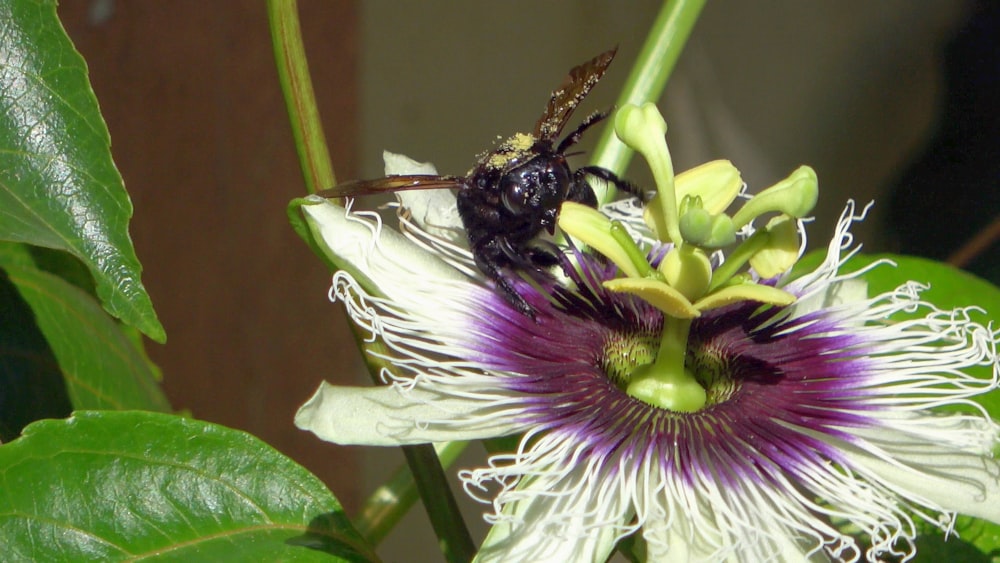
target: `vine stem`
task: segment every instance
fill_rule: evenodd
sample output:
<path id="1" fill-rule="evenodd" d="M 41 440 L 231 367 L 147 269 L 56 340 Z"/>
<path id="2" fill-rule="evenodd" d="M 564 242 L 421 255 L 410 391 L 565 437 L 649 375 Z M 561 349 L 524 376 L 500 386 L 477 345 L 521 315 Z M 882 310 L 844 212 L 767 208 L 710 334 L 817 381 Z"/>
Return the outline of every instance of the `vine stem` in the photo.
<path id="1" fill-rule="evenodd" d="M 307 190 L 311 193 L 334 186 L 336 181 L 316 102 L 301 33 L 296 0 L 267 0 L 267 9 L 277 69 Z M 451 563 L 466 563 L 474 557 L 476 549 L 449 487 L 440 461 L 432 444 L 402 447 L 417 488 L 446 559 Z M 397 521 L 411 505 L 397 502 L 393 507 L 382 506 L 379 512 L 381 518 Z M 371 376 L 377 384 L 379 371 L 383 366 L 370 354 L 364 353 L 365 346 L 361 346 Z M 362 521 L 356 526 L 361 529 L 372 530 L 381 524 Z M 356 326 L 352 325 L 357 342 L 362 342 Z M 380 537 L 385 535 L 386 529 L 379 529 Z"/>
<path id="2" fill-rule="evenodd" d="M 404 465 L 396 469 L 391 478 L 372 493 L 364 504 L 355 520 L 355 526 L 360 534 L 375 545 L 384 539 L 405 513 L 418 499 L 418 494 L 411 471 Z M 467 446 L 469 442 L 447 442 L 435 448 L 442 467 L 450 467 Z"/>
<path id="3" fill-rule="evenodd" d="M 299 159 L 308 193 L 314 193 L 320 190 L 332 187 L 337 183 L 320 118 L 302 40 L 296 0 L 267 0 L 267 9 L 276 65 Z"/>
<path id="4" fill-rule="evenodd" d="M 946 263 L 956 267 L 961 268 L 966 266 L 998 240 L 1000 240 L 1000 215 L 997 215 L 992 221 L 956 250 L 946 259 Z"/>
<path id="5" fill-rule="evenodd" d="M 658 14 L 634 64 L 621 93 L 616 102 L 616 107 L 620 108 L 627 104 L 641 105 L 646 102 L 657 102 L 661 97 L 666 84 L 707 0 L 667 0 Z M 617 139 L 612 122 L 604 128 L 593 154 L 591 164 L 607 169 L 619 176 L 623 175 L 634 153 L 631 149 Z M 606 203 L 614 197 L 613 189 L 597 186 L 595 190 L 601 203 Z"/>

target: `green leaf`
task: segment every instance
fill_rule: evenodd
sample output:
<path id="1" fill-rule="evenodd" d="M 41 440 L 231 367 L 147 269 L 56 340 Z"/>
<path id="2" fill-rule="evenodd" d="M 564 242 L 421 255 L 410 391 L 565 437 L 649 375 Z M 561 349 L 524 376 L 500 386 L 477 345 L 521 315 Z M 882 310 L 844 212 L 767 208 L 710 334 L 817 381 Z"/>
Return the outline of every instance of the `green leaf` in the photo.
<path id="1" fill-rule="evenodd" d="M 76 257 L 66 252 L 37 246 L 29 246 L 27 249 L 35 265 L 40 269 L 55 275 L 78 287 L 96 298 L 97 294 L 93 278 L 85 265 Z"/>
<path id="2" fill-rule="evenodd" d="M 864 275 L 869 284 L 871 295 L 891 290 L 908 281 L 915 281 L 931 286 L 920 295 L 923 299 L 942 309 L 949 309 L 974 306 L 984 309 L 985 313 L 981 318 L 987 320 L 1000 321 L 1000 289 L 986 281 L 971 274 L 943 263 L 918 257 L 901 255 L 882 254 L 878 255 L 861 255 L 848 262 L 844 271 L 852 271 L 880 259 L 892 260 L 897 266 L 886 266 L 878 267 Z"/>
<path id="3" fill-rule="evenodd" d="M 29 425 L 20 439 L 0 447 L 0 545 L 5 560 L 46 561 L 106 561 L 151 559 L 185 561 L 370 561 L 377 560 L 347 520 L 339 503 L 315 476 L 251 435 L 212 424 L 159 413 L 102 411 L 80 412 L 67 420 L 46 420 Z"/>
<path id="4" fill-rule="evenodd" d="M 935 563 L 950 562 L 973 563 L 1000 563 L 1000 525 L 966 516 L 958 516 L 955 528 L 959 536 L 952 535 L 947 538 L 939 531 L 924 523 L 920 523 L 922 530 L 916 541 L 918 551 L 913 563 Z"/>
<path id="5" fill-rule="evenodd" d="M 892 261 L 896 266 L 887 264 L 876 267 L 864 275 L 864 279 L 869 283 L 869 295 L 876 295 L 892 290 L 910 280 L 931 286 L 921 294 L 922 298 L 942 309 L 951 309 L 976 305 L 985 311 L 983 318 L 987 320 L 1000 321 L 1000 288 L 974 275 L 941 262 L 913 256 L 890 254 L 857 254 L 840 268 L 841 273 L 853 272 L 880 260 Z M 795 265 L 793 278 L 813 270 L 824 260 L 826 250 L 810 252 Z"/>
<path id="6" fill-rule="evenodd" d="M 166 336 L 140 279 L 141 268 L 127 231 L 132 206 L 110 154 L 110 138 L 88 80 L 86 66 L 81 56 L 76 52 L 57 18 L 54 1 L 28 0 L 8 0 L 0 3 L 0 239 L 67 251 L 80 259 L 93 274 L 97 293 L 108 312 L 162 343 Z"/>
<path id="7" fill-rule="evenodd" d="M 12 258 L 10 253 L 0 252 L 0 265 L 34 315 L 33 322 L 41 332 L 64 380 L 63 387 L 75 409 L 135 409 L 170 411 L 170 406 L 157 381 L 156 374 L 135 340 L 129 338 L 124 327 L 108 316 L 91 295 L 59 277 Z M 39 352 L 20 348 L 16 340 L 6 343 L 6 353 L 14 356 L 39 357 Z M 30 387 L 35 383 L 36 373 L 21 373 L 23 387 Z M 14 333 L 29 327 L 15 325 L 7 327 Z M 39 362 L 35 367 L 48 369 L 53 366 L 46 362 Z"/>
<path id="8" fill-rule="evenodd" d="M 631 563 L 641 563 L 647 560 L 647 554 L 646 543 L 641 534 L 635 532 L 619 540 L 615 548 L 625 559 Z"/>

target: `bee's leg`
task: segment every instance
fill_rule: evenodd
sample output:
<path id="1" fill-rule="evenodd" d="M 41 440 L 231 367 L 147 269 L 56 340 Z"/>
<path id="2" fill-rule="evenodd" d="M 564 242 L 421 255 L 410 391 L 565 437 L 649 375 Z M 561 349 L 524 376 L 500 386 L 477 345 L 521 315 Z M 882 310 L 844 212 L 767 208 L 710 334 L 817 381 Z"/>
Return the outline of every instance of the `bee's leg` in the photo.
<path id="1" fill-rule="evenodd" d="M 574 173 L 574 186 L 580 182 L 586 183 L 584 179 L 586 175 L 591 175 L 601 179 L 613 185 L 618 189 L 637 197 L 644 203 L 648 203 L 651 196 L 649 192 L 644 191 L 636 185 L 629 181 L 621 178 L 609 170 L 596 166 L 587 166 L 577 169 Z M 571 186 L 571 192 L 573 191 Z"/>
<path id="2" fill-rule="evenodd" d="M 535 312 L 533 308 L 516 290 L 510 278 L 510 274 L 503 267 L 509 264 L 508 252 L 504 251 L 505 242 L 499 237 L 494 237 L 473 248 L 473 254 L 476 267 L 495 283 L 497 289 L 507 302 L 524 315 L 535 321 Z"/>
<path id="3" fill-rule="evenodd" d="M 573 175 L 567 194 L 566 200 L 596 208 L 597 206 L 597 198 L 592 188 L 584 179 L 584 175 L 578 172 Z"/>
<path id="4" fill-rule="evenodd" d="M 556 152 L 563 154 L 570 147 L 578 142 L 586 130 L 608 117 L 610 110 L 596 111 L 585 118 L 575 130 L 564 138 L 557 147 Z"/>
<path id="5" fill-rule="evenodd" d="M 529 246 L 524 249 L 524 257 L 534 269 L 544 274 L 547 273 L 547 269 L 559 264 L 562 251 L 560 247 L 551 241 L 538 239 Z"/>

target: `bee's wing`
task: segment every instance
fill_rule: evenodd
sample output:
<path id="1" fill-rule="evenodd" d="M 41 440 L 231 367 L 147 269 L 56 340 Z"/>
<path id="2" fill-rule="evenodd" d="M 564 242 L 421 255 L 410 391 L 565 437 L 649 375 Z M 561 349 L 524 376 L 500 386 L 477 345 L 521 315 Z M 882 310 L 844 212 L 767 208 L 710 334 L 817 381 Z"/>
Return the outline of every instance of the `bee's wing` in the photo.
<path id="1" fill-rule="evenodd" d="M 403 190 L 457 188 L 465 184 L 465 178 L 453 176 L 421 175 L 394 175 L 381 178 L 368 180 L 358 180 L 342 183 L 332 188 L 318 192 L 317 195 L 327 198 L 370 195 Z"/>
<path id="2" fill-rule="evenodd" d="M 571 69 L 569 75 L 561 87 L 552 92 L 550 100 L 544 113 L 535 125 L 534 134 L 538 139 L 553 139 L 558 136 L 575 109 L 602 77 L 616 54 L 617 46 L 589 61 Z"/>

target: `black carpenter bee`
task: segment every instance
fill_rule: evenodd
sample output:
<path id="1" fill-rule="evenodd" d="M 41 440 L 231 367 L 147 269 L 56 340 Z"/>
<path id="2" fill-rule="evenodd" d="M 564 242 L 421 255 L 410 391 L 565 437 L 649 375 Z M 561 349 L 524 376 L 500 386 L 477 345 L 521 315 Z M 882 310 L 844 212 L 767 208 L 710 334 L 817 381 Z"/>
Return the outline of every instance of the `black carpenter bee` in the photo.
<path id="1" fill-rule="evenodd" d="M 598 112 L 586 117 L 575 130 L 557 143 L 557 138 L 574 110 L 601 78 L 615 55 L 617 49 L 612 49 L 572 69 L 563 85 L 553 92 L 544 113 L 536 123 L 532 134 L 516 134 L 503 142 L 494 150 L 483 155 L 467 176 L 399 175 L 344 183 L 318 194 L 324 197 L 354 196 L 412 189 L 457 188 L 457 208 L 465 228 L 476 266 L 493 281 L 506 300 L 522 313 L 534 319 L 534 310 L 516 290 L 511 280 L 520 272 L 537 272 L 547 276 L 548 269 L 559 263 L 558 250 L 552 243 L 544 247 L 532 241 L 544 230 L 553 235 L 560 207 L 565 200 L 596 207 L 597 199 L 585 176 L 591 175 L 636 195 L 638 188 L 603 168 L 588 165 L 572 171 L 566 160 L 566 151 L 579 141 L 585 131 L 607 117 L 608 112 Z"/>

